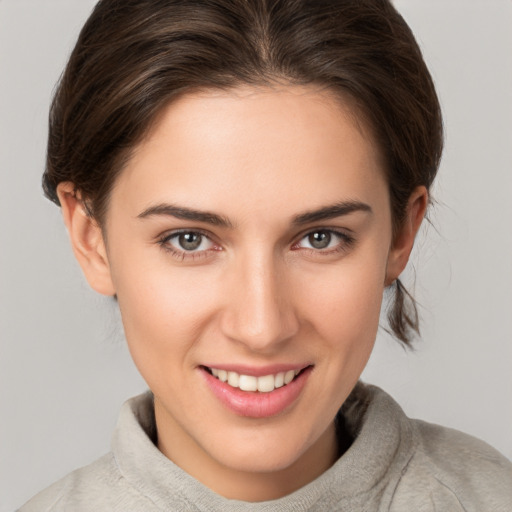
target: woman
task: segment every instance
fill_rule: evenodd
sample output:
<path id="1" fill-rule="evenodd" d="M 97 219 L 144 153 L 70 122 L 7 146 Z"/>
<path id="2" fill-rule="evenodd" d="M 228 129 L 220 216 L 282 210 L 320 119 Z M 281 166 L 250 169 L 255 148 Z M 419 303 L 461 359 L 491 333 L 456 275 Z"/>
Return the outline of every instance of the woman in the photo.
<path id="1" fill-rule="evenodd" d="M 511 503 L 511 464 L 487 445 L 457 432 L 408 419 L 393 400 L 381 390 L 357 383 L 374 345 L 384 289 L 391 290 L 390 330 L 406 345 L 419 326 L 414 303 L 399 281 L 425 213 L 442 149 L 442 123 L 434 86 L 408 27 L 388 2 L 270 2 L 245 0 L 209 2 L 101 1 L 83 29 L 52 105 L 45 193 L 61 207 L 75 254 L 90 285 L 99 293 L 117 297 L 132 358 L 152 391 L 124 405 L 110 455 L 70 475 L 30 501 L 22 510 L 409 510 L 507 510 Z"/>

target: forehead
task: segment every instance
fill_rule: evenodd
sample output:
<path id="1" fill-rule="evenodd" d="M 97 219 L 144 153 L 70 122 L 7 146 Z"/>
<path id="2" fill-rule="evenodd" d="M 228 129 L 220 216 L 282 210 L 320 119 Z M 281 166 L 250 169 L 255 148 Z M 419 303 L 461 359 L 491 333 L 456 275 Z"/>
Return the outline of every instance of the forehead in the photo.
<path id="1" fill-rule="evenodd" d="M 342 199 L 365 200 L 378 188 L 380 194 L 385 183 L 379 151 L 370 133 L 349 101 L 344 101 L 327 91 L 312 87 L 282 86 L 271 88 L 244 87 L 227 91 L 201 91 L 185 95 L 167 106 L 142 143 L 138 146 L 119 179 L 115 191 L 141 211 L 151 202 L 173 201 L 200 208 L 223 209 L 244 197 L 246 213 L 268 208 L 283 200 L 315 206 Z"/>

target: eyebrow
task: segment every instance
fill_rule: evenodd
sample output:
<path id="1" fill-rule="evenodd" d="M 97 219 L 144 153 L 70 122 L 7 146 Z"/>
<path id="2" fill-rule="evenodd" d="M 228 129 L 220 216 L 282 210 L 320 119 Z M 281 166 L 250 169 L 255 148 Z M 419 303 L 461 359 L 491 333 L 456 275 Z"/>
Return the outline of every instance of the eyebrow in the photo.
<path id="1" fill-rule="evenodd" d="M 153 216 L 171 216 L 179 219 L 196 221 L 222 227 L 231 228 L 233 227 L 232 223 L 226 218 L 212 212 L 202 211 L 180 206 L 169 204 L 159 204 L 150 207 L 140 213 L 137 217 L 141 219 Z"/>
<path id="2" fill-rule="evenodd" d="M 154 216 L 171 216 L 179 219 L 196 221 L 227 228 L 234 228 L 232 222 L 227 218 L 212 212 L 197 210 L 191 208 L 164 203 L 149 207 L 136 217 L 142 219 Z M 292 224 L 298 226 L 318 221 L 331 219 L 360 211 L 372 213 L 372 209 L 369 205 L 359 201 L 342 201 L 332 205 L 326 206 L 299 214 L 293 217 Z"/>
<path id="3" fill-rule="evenodd" d="M 372 209 L 368 204 L 358 201 L 343 201 L 314 210 L 309 211 L 295 216 L 292 222 L 296 226 L 343 216 L 359 211 L 373 213 Z"/>

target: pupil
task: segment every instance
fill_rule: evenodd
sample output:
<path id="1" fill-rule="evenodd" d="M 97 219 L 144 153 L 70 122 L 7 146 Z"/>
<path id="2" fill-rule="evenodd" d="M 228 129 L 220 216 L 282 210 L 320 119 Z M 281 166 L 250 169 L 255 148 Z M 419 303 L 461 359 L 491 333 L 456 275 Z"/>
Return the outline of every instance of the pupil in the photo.
<path id="1" fill-rule="evenodd" d="M 319 249 L 323 249 L 329 246 L 331 239 L 331 233 L 324 231 L 321 231 L 310 234 L 308 238 L 310 243 L 312 247 Z"/>
<path id="2" fill-rule="evenodd" d="M 196 249 L 200 246 L 201 242 L 201 235 L 194 233 L 184 233 L 179 235 L 179 243 L 182 248 L 189 251 Z"/>

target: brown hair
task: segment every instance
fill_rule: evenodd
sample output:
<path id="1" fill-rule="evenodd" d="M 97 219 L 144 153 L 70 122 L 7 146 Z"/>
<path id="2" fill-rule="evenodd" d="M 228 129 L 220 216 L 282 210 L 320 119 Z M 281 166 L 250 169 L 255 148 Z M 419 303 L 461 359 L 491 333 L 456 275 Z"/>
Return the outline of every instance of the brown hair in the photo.
<path id="1" fill-rule="evenodd" d="M 132 150 L 147 132 L 158 113 L 173 99 L 194 89 L 215 88 L 229 89 L 243 84 L 264 85 L 278 82 L 298 85 L 319 84 L 345 98 L 351 97 L 373 132 L 385 158 L 394 229 L 401 224 L 411 192 L 419 185 L 430 187 L 437 171 L 442 151 L 442 118 L 433 82 L 410 29 L 388 0 L 100 0 L 82 30 L 54 96 L 50 116 L 47 162 L 43 185 L 46 196 L 58 204 L 56 188 L 61 181 L 72 181 L 100 226 L 106 213 L 110 191 Z M 418 315 L 414 300 L 397 279 L 392 304 L 388 312 L 390 328 L 398 339 L 409 345 L 413 331 L 418 331 Z"/>

